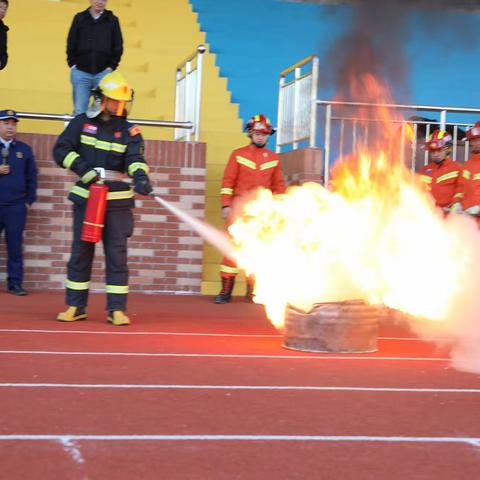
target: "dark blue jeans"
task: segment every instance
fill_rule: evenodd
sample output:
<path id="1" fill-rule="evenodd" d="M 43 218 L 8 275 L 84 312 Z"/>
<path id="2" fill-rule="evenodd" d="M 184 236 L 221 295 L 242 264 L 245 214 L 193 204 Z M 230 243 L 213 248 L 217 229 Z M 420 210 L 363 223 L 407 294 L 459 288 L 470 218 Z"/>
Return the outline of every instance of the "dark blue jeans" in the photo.
<path id="1" fill-rule="evenodd" d="M 18 284 L 22 284 L 23 280 L 23 233 L 25 228 L 27 213 L 27 209 L 26 204 L 22 203 L 17 205 L 0 206 L 0 235 L 4 230 L 7 249 L 7 282 L 9 287 Z"/>

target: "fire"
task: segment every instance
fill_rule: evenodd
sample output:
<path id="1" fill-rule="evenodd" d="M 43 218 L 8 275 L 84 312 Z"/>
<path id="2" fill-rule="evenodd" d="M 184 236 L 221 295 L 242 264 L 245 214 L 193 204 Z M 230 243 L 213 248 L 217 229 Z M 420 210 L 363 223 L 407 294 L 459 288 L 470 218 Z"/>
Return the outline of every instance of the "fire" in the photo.
<path id="1" fill-rule="evenodd" d="M 285 195 L 274 196 L 267 190 L 260 191 L 255 199 L 245 205 L 241 217 L 229 228 L 237 247 L 236 256 L 239 265 L 256 278 L 255 301 L 265 305 L 267 315 L 275 326 L 282 328 L 286 306 L 290 305 L 308 312 L 315 303 L 359 299 L 397 309 L 419 318 L 446 322 L 455 317 L 454 312 L 461 300 L 462 289 L 476 255 L 475 244 L 479 239 L 473 222 L 461 216 L 444 217 L 404 164 L 400 155 L 402 146 L 398 120 L 388 108 L 379 106 L 373 114 L 380 120 L 374 141 L 359 139 L 353 149 L 354 153 L 337 161 L 329 189 L 313 183 L 291 188 Z M 371 77 L 365 77 L 362 85 L 381 104 L 386 104 L 386 89 Z"/>

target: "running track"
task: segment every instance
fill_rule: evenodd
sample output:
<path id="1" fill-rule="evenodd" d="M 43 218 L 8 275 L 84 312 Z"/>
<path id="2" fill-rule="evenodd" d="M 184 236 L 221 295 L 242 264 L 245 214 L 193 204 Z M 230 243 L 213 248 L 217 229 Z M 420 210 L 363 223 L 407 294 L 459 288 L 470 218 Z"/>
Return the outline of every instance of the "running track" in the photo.
<path id="1" fill-rule="evenodd" d="M 448 364 L 448 354 L 416 338 L 403 327 L 382 325 L 378 353 L 361 355 L 309 354 L 281 348 L 282 338 L 267 321 L 260 306 L 243 303 L 240 299 L 229 305 L 213 305 L 209 297 L 131 295 L 129 311 L 134 324 L 124 329 L 104 323 L 103 295 L 92 295 L 89 321 L 66 324 L 52 321 L 63 305 L 63 294 L 34 292 L 23 299 L 0 293 L 0 426 L 0 479 L 168 479 L 230 480 L 287 479 L 355 480 L 480 479 L 480 376 L 455 371 Z"/>

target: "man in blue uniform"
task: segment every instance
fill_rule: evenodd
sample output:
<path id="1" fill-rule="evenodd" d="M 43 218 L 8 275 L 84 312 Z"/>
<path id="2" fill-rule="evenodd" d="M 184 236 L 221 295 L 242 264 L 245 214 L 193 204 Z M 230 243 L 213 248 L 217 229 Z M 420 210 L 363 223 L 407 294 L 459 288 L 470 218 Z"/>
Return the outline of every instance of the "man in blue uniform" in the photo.
<path id="1" fill-rule="evenodd" d="M 81 234 L 90 185 L 98 180 L 100 171 L 108 188 L 106 212 L 102 239 L 104 248 L 106 268 L 107 320 L 114 325 L 127 325 L 131 322 L 125 313 L 128 289 L 127 241 L 133 232 L 133 222 L 134 192 L 127 181 L 133 179 L 135 192 L 146 196 L 152 192 L 148 176 L 148 167 L 144 158 L 144 142 L 138 128 L 126 120 L 127 110 L 133 99 L 133 91 L 123 76 L 117 70 L 105 76 L 93 93 L 87 113 L 74 118 L 57 140 L 53 151 L 54 159 L 59 166 L 74 171 L 80 179 L 70 191 L 69 198 L 73 203 L 73 240 L 70 260 L 67 267 L 66 296 L 67 310 L 57 315 L 57 320 L 68 322 L 87 319 L 86 309 L 95 244 L 81 240 Z"/>
<path id="2" fill-rule="evenodd" d="M 28 209 L 36 201 L 37 169 L 33 153 L 30 147 L 25 143 L 15 140 L 18 119 L 15 110 L 1 110 L 0 115 L 0 233 L 4 230 L 7 249 L 7 278 L 8 292 L 20 296 L 27 295 L 22 286 L 23 278 L 23 234 L 25 227 Z"/>

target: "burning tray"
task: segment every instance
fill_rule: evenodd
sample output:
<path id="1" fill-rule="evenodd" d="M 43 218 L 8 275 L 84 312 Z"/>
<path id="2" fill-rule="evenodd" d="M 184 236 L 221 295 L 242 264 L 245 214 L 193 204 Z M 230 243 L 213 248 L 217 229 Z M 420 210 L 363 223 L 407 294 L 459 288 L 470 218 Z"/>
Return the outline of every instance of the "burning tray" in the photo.
<path id="1" fill-rule="evenodd" d="M 311 352 L 365 353 L 377 351 L 377 338 L 379 323 L 384 311 L 381 307 L 370 305 L 360 300 L 351 300 L 351 301 L 320 303 L 314 305 L 311 311 L 307 313 L 288 305 L 286 315 L 283 346 L 290 349 Z"/>

